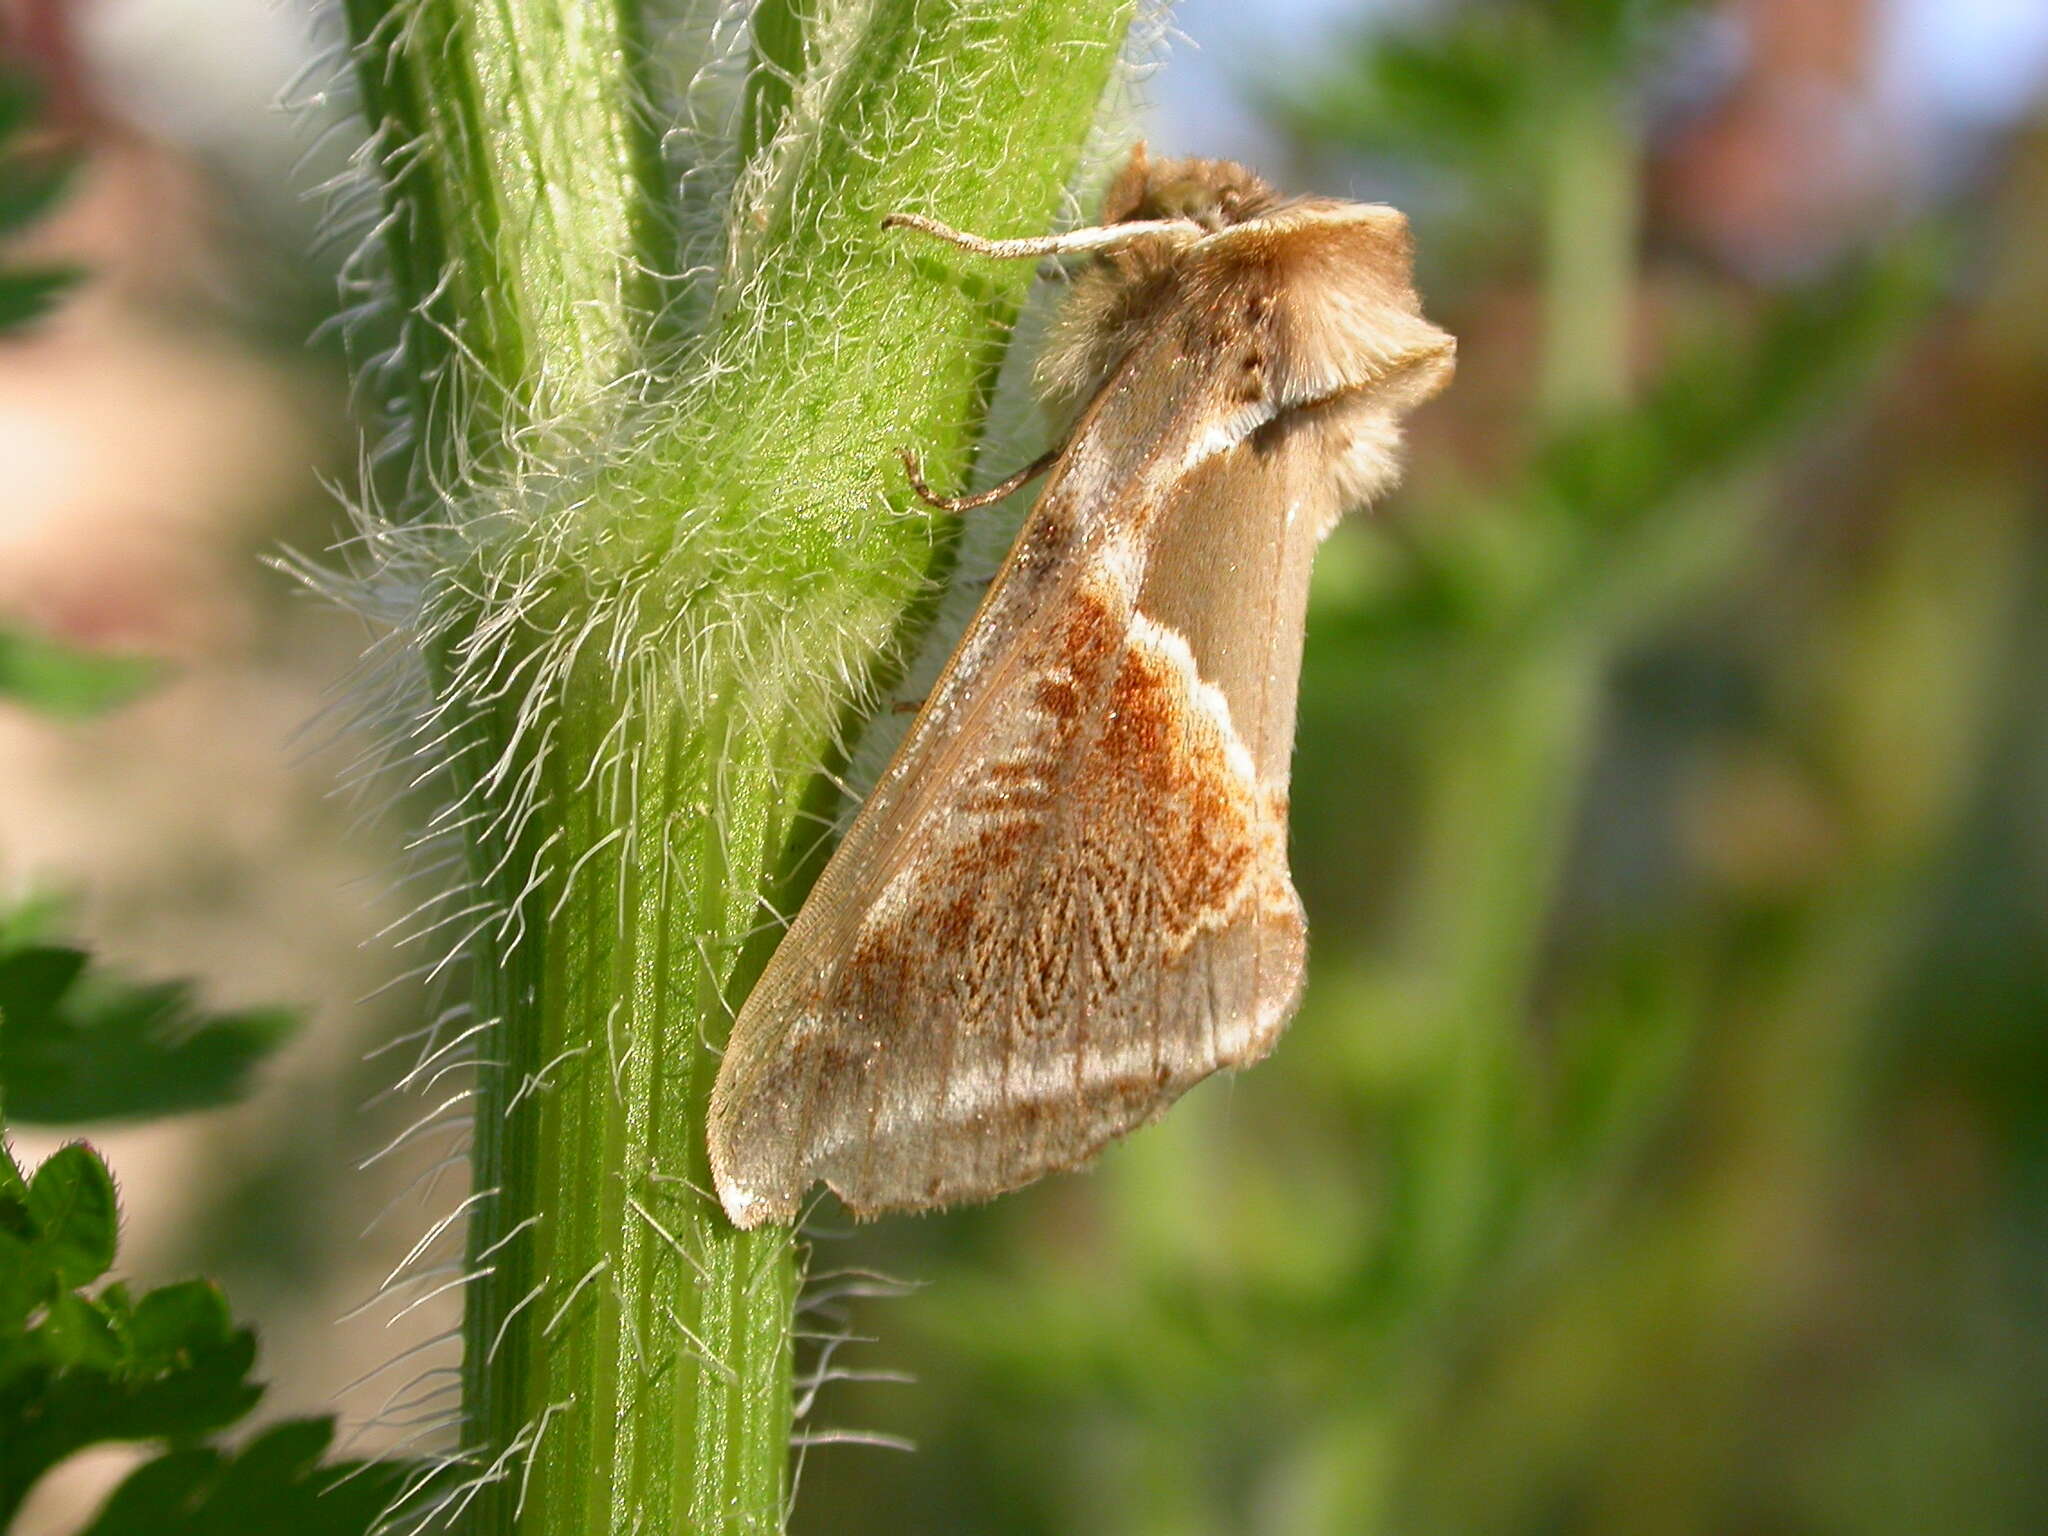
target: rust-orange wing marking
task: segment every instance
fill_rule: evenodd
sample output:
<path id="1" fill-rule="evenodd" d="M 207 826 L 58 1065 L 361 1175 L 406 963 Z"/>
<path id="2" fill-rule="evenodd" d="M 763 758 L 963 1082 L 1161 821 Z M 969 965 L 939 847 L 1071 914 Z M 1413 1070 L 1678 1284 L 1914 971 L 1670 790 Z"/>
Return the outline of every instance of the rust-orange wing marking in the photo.
<path id="1" fill-rule="evenodd" d="M 1287 875 L 1284 790 L 1260 782 L 1219 691 L 1201 680 L 1185 640 L 1135 612 L 1136 585 L 1112 551 L 1099 553 L 985 711 L 996 727 L 919 823 L 913 851 L 874 894 L 840 959 L 794 978 L 773 1002 L 789 1022 L 775 1053 L 752 1064 L 743 1117 L 723 1125 L 715 1148 L 765 1216 L 788 1217 L 803 1189 L 821 1177 L 858 1213 L 984 1197 L 1080 1162 L 1220 1067 L 1254 1061 L 1271 1047 L 1299 992 L 1305 938 L 1301 910 Z"/>
<path id="2" fill-rule="evenodd" d="M 737 1018 L 711 1101 L 708 1151 L 722 1203 L 738 1225 L 793 1219 L 805 1191 L 822 1178 L 860 1215 L 986 1197 L 1080 1162 L 1220 1067 L 1249 1063 L 1268 1051 L 1300 994 L 1305 926 L 1285 865 L 1287 776 L 1310 560 L 1338 512 L 1392 480 L 1398 416 L 1448 376 L 1450 339 L 1422 320 L 1407 275 L 1406 229 L 1389 209 L 1304 201 L 1137 263 L 1088 324 L 1115 345 L 1070 352 L 1063 376 L 1103 374 L 1017 544 L 925 706 Z"/>

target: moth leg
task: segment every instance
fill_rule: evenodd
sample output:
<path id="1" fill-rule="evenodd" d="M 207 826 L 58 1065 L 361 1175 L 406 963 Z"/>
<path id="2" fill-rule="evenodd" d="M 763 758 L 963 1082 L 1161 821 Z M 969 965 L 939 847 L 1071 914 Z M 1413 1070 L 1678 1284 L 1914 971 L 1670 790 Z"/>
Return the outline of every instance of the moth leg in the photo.
<path id="1" fill-rule="evenodd" d="M 977 255 L 999 259 L 1030 259 L 1099 250 L 1149 239 L 1170 239 L 1189 242 L 1202 238 L 1205 232 L 1194 221 L 1183 219 L 1128 221 L 1112 225 L 1079 229 L 1062 234 L 1028 238 L 992 239 L 957 230 L 934 219 L 911 213 L 892 213 L 882 220 L 883 229 L 911 228 Z"/>
<path id="2" fill-rule="evenodd" d="M 912 449 L 901 450 L 900 455 L 911 487 L 920 500 L 936 509 L 958 514 L 997 502 L 1052 467 L 1064 450 L 1064 444 L 1047 451 L 1001 482 L 983 491 L 960 497 L 947 497 L 934 493 L 923 478 L 918 458 Z"/>

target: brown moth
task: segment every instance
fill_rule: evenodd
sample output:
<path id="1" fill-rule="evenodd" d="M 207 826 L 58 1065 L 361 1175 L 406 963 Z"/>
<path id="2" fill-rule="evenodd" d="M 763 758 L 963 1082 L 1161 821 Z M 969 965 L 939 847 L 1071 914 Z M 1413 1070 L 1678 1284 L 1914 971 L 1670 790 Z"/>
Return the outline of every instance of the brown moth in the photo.
<path id="1" fill-rule="evenodd" d="M 986 1198 L 1084 1161 L 1215 1071 L 1265 1057 L 1299 1001 L 1305 922 L 1286 864 L 1288 777 L 1311 556 L 1341 513 L 1393 484 L 1401 415 L 1448 382 L 1455 342 L 1420 315 L 1405 219 L 1389 207 L 1313 198 L 1283 201 L 1246 169 L 1222 161 L 1149 161 L 1141 145 L 1107 193 L 1100 227 L 1042 239 L 985 240 L 911 214 L 887 220 L 994 258 L 1086 253 L 1038 372 L 1050 404 L 1077 413 L 1063 447 L 1013 481 L 1052 466 L 1035 510 L 907 735 L 737 1017 L 711 1100 L 708 1152 L 720 1200 L 739 1227 L 794 1219 L 806 1190 L 823 1179 L 858 1216 Z"/>

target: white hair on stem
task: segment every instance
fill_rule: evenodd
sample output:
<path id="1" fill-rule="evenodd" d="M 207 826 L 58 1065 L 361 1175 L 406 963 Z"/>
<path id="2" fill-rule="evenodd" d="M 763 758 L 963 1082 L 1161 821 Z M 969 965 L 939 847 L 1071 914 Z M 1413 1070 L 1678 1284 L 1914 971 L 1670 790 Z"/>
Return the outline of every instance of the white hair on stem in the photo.
<path id="1" fill-rule="evenodd" d="M 408 206 L 386 199 L 386 184 L 418 174 L 425 147 L 394 121 L 367 122 L 344 171 L 323 183 L 322 245 L 340 251 L 338 328 L 354 357 L 353 397 L 367 426 L 348 506 L 352 532 L 321 560 L 286 554 L 278 564 L 378 629 L 350 691 L 323 711 L 322 727 L 364 741 L 339 786 L 367 815 L 426 797 L 408 848 L 413 897 L 382 941 L 426 953 L 396 984 L 448 985 L 480 950 L 502 967 L 569 909 L 581 885 L 615 890 L 620 931 L 629 921 L 626 871 L 653 864 L 672 888 L 690 867 L 692 840 L 729 868 L 757 858 L 763 828 L 736 825 L 733 738 L 832 741 L 850 699 L 874 717 L 872 630 L 851 613 L 821 634 L 821 607 L 792 601 L 821 576 L 793 568 L 743 494 L 720 505 L 656 502 L 645 487 L 678 478 L 639 470 L 720 460 L 695 405 L 781 347 L 781 368 L 803 371 L 821 361 L 786 348 L 805 301 L 764 285 L 765 244 L 861 38 L 862 5 L 823 7 L 774 123 L 746 124 L 752 0 L 678 0 L 651 32 L 647 98 L 637 103 L 676 197 L 666 254 L 637 264 L 655 299 L 641 331 L 657 341 L 561 419 L 523 419 L 440 304 L 462 275 L 445 266 L 410 305 L 397 301 L 389 252 L 407 233 Z M 458 1004 L 377 1053 L 414 1047 L 384 1094 L 432 1095 L 433 1105 L 363 1165 L 472 1129 L 476 1113 L 531 1114 L 588 1043 L 511 1074 L 504 1010 Z M 499 1447 L 462 1446 L 459 1409 L 398 1426 L 387 1417 L 440 1399 L 460 1330 L 441 1333 L 387 1361 L 422 1364 L 370 1421 L 406 1431 L 383 1455 L 426 1444 L 425 1463 L 387 1517 L 387 1531 L 423 1531 L 466 1510 L 485 1488 L 516 1477 L 523 1506 L 535 1449 L 574 1397 L 550 1403 Z M 372 1299 L 403 1303 L 398 1316 L 474 1283 L 544 1221 L 494 1216 L 499 1190 L 485 1185 L 433 1216 Z M 801 1392 L 805 1423 L 831 1382 L 898 1380 L 896 1373 L 836 1363 L 854 1343 L 850 1306 L 910 1289 L 883 1276 L 837 1270 L 805 1280 Z M 1164 50 L 1165 7 L 1143 3 L 1116 77 L 1116 106 L 1095 133 L 1059 223 L 1081 223 L 1081 188 L 1120 146 L 1122 119 Z M 303 157 L 313 164 L 359 103 L 350 46 L 336 39 L 287 91 L 288 104 L 319 122 Z M 544 1336 L 615 1266 L 603 1257 L 578 1276 L 542 1275 L 495 1322 L 487 1363 L 521 1314 L 538 1309 Z M 694 771 L 707 790 L 688 821 L 636 821 L 650 750 Z M 982 448 L 999 473 L 1039 432 L 1011 369 Z M 687 951 L 707 977 L 723 976 L 756 927 L 752 907 L 736 931 L 691 931 Z M 545 821 L 562 797 L 595 794 L 610 826 L 580 847 Z M 972 605 L 987 548 L 961 559 L 932 644 L 945 647 Z M 611 718 L 570 757 L 565 702 L 596 679 Z M 414 0 L 394 0 L 362 47 L 397 50 L 426 20 Z M 425 1201 L 466 1156 L 437 1152 L 391 1204 Z M 708 1371 L 731 1370 L 677 1311 L 665 1305 L 659 1320 Z M 631 1192 L 629 1209 L 695 1273 L 704 1258 Z M 895 720 L 884 709 L 843 782 L 869 782 Z M 631 1065 L 616 1003 L 605 1021 L 606 1067 L 618 1095 Z M 796 1449 L 834 1441 L 899 1446 L 892 1436 L 800 1427 Z M 776 760 L 765 770 L 777 783 L 805 783 L 829 764 Z M 654 726 L 680 700 L 702 709 L 701 731 Z M 804 836 L 829 837 L 833 818 L 797 811 Z M 444 1263 L 478 1221 L 490 1242 Z M 764 928 L 787 924 L 765 891 L 756 897 Z M 746 334 L 717 322 L 743 310 L 760 319 Z M 649 1168 L 629 1174 L 629 1188 L 678 1177 Z"/>

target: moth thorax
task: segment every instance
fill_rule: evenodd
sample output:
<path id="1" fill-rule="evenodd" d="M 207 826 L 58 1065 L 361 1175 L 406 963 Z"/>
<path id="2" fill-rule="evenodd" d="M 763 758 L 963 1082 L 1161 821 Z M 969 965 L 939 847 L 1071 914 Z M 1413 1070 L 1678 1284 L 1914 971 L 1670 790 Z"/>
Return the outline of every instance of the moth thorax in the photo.
<path id="1" fill-rule="evenodd" d="M 1093 397 L 1137 339 L 1148 332 L 1160 307 L 1171 301 L 1188 252 L 1183 244 L 1169 241 L 1142 241 L 1101 253 L 1078 270 L 1036 370 L 1037 388 L 1051 415 L 1065 421 L 1081 403 Z M 1141 144 L 1105 193 L 1099 223 L 1106 226 L 1133 221 L 1184 219 L 1212 232 L 1259 217 L 1278 206 L 1280 200 L 1264 181 L 1238 164 L 1200 159 L 1151 160 Z"/>
<path id="2" fill-rule="evenodd" d="M 1162 301 L 1170 296 L 1177 267 L 1177 252 L 1137 250 L 1091 264 L 1075 275 L 1034 370 L 1034 385 L 1051 418 L 1064 424 L 1101 389 L 1111 371 L 1137 341 L 1145 335 Z"/>
<path id="3" fill-rule="evenodd" d="M 1279 199 L 1270 186 L 1246 168 L 1231 162 L 1190 158 L 1152 161 L 1141 144 L 1105 194 L 1100 222 L 1107 225 L 1136 220 L 1186 219 L 1212 232 L 1264 215 L 1278 205 Z"/>

